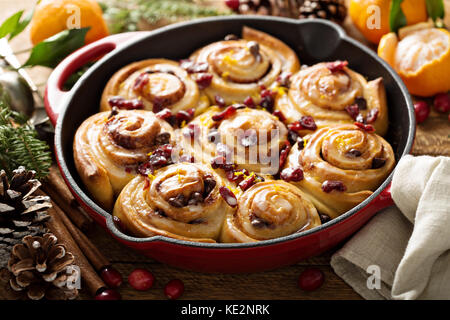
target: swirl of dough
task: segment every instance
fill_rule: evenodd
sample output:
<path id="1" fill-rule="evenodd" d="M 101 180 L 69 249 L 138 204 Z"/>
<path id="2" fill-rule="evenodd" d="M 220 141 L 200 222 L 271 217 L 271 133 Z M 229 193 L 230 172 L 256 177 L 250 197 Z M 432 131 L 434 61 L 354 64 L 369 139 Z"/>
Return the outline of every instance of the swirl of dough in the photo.
<path id="1" fill-rule="evenodd" d="M 211 84 L 204 91 L 213 102 L 217 95 L 223 98 L 226 104 L 231 104 L 235 102 L 242 102 L 245 98 L 258 95 L 261 86 L 268 87 L 277 80 L 277 77 L 283 72 L 293 74 L 299 70 L 300 64 L 294 51 L 281 41 L 265 33 L 244 26 L 242 34 L 242 39 L 236 40 L 221 41 L 210 44 L 196 51 L 190 58 L 197 63 L 202 64 L 208 64 L 209 68 L 208 72 L 213 75 Z"/>
<path id="2" fill-rule="evenodd" d="M 279 95 L 274 107 L 281 111 L 289 123 L 297 121 L 303 116 L 311 116 L 319 128 L 326 127 L 330 125 L 352 123 L 356 121 L 363 121 L 374 126 L 378 134 L 383 135 L 387 132 L 388 124 L 388 114 L 385 89 L 382 78 L 367 82 L 363 76 L 347 67 L 344 62 L 319 63 L 310 67 L 304 68 L 290 78 L 290 87 L 287 95 Z M 338 63 L 342 63 L 342 67 L 335 70 Z"/>
<path id="3" fill-rule="evenodd" d="M 173 140 L 175 134 L 171 126 L 164 121 L 159 119 L 151 111 L 137 110 L 123 110 L 116 112 L 102 112 L 94 115 L 83 122 L 76 132 L 73 148 L 76 168 L 83 182 L 93 197 L 106 209 L 111 209 L 113 205 L 113 200 L 127 183 L 136 175 L 136 166 L 147 159 L 148 153 L 153 151 L 158 145 L 168 143 Z"/>
<path id="4" fill-rule="evenodd" d="M 209 99 L 200 93 L 199 89 L 196 83 L 188 74 L 185 70 L 181 68 L 177 62 L 164 59 L 149 59 L 130 64 L 117 71 L 108 82 L 104 90 L 101 101 L 101 111 L 106 111 L 111 109 L 110 97 L 121 97 L 128 100 L 137 99 L 142 102 L 144 109 L 149 110 L 154 112 L 158 112 L 164 108 L 168 108 L 175 113 L 179 111 L 195 108 L 197 112 L 200 112 L 209 106 Z"/>
<path id="5" fill-rule="evenodd" d="M 304 176 L 303 180 L 292 183 L 300 188 L 311 200 L 320 212 L 335 218 L 360 203 L 373 193 L 392 171 L 395 164 L 395 158 L 392 148 L 389 143 L 377 134 L 367 132 L 354 125 L 341 125 L 332 127 L 320 129 L 310 136 L 305 137 L 305 146 L 293 145 L 284 168 L 302 168 Z"/>
<path id="6" fill-rule="evenodd" d="M 280 180 L 272 181 L 259 182 L 241 194 L 238 199 L 238 206 L 236 211 L 228 214 L 224 223 L 221 236 L 221 242 L 251 242 L 272 239 L 288 235 L 310 229 L 322 224 L 317 211 L 313 204 L 308 200 L 298 188 L 286 182 Z"/>
<path id="7" fill-rule="evenodd" d="M 121 192 L 114 207 L 114 215 L 118 217 L 127 230 L 138 236 L 145 237 L 160 235 L 178 239 L 205 242 L 214 242 L 218 239 L 224 217 L 232 208 L 226 204 L 219 192 L 220 187 L 225 185 L 223 179 L 209 167 L 201 164 L 185 163 L 177 163 L 156 171 L 154 176 L 148 177 L 139 176 L 132 180 Z"/>

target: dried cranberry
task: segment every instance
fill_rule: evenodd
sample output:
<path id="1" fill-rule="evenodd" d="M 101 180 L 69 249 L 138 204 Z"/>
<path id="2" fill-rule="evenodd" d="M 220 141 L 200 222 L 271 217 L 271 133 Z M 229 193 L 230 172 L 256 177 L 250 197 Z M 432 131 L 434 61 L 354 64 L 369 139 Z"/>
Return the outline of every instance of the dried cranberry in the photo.
<path id="1" fill-rule="evenodd" d="M 256 177 L 254 174 L 252 175 L 246 179 L 240 182 L 238 186 L 240 187 L 242 191 L 246 191 L 248 189 L 256 183 Z"/>
<path id="2" fill-rule="evenodd" d="M 133 86 L 133 90 L 137 91 L 142 90 L 144 86 L 148 84 L 149 80 L 149 77 L 147 73 L 145 72 L 143 73 L 141 73 L 136 79 Z"/>
<path id="3" fill-rule="evenodd" d="M 360 157 L 362 153 L 357 149 L 349 149 L 351 150 L 347 151 L 345 155 L 348 157 L 354 158 L 359 157 Z"/>
<path id="4" fill-rule="evenodd" d="M 213 169 L 215 169 L 222 168 L 223 166 L 226 162 L 226 158 L 222 156 L 220 156 L 213 158 L 211 161 L 211 165 Z"/>
<path id="5" fill-rule="evenodd" d="M 373 169 L 377 169 L 383 167 L 386 162 L 386 159 L 377 157 L 374 157 L 372 161 L 372 167 Z"/>
<path id="6" fill-rule="evenodd" d="M 156 116 L 160 119 L 167 121 L 167 122 L 172 124 L 174 117 L 171 110 L 167 108 L 166 108 L 156 113 Z"/>
<path id="7" fill-rule="evenodd" d="M 145 291 L 149 289 L 153 286 L 154 282 L 154 277 L 152 273 L 147 270 L 138 268 L 131 272 L 128 278 L 128 283 L 135 289 L 141 291 Z"/>
<path id="8" fill-rule="evenodd" d="M 274 105 L 274 99 L 271 95 L 267 95 L 263 97 L 262 97 L 260 101 L 260 105 L 261 107 L 269 112 L 272 112 Z M 266 91 L 268 91 L 267 89 Z"/>
<path id="9" fill-rule="evenodd" d="M 252 97 L 250 97 L 250 96 L 246 98 L 243 103 L 248 107 L 251 108 L 256 108 L 256 105 Z"/>
<path id="10" fill-rule="evenodd" d="M 279 166 L 280 168 L 283 167 L 286 161 L 288 155 L 290 151 L 291 147 L 290 143 L 287 141 L 286 140 L 285 144 L 280 153 Z"/>
<path id="11" fill-rule="evenodd" d="M 367 115 L 366 119 L 366 123 L 370 124 L 376 121 L 379 113 L 379 110 L 377 109 L 371 109 Z"/>
<path id="12" fill-rule="evenodd" d="M 208 63 L 204 62 L 197 63 L 189 59 L 184 59 L 180 61 L 180 67 L 187 71 L 189 73 L 198 73 L 207 72 L 209 67 Z"/>
<path id="13" fill-rule="evenodd" d="M 303 150 L 305 146 L 305 140 L 301 137 L 300 136 L 297 140 L 297 146 L 298 150 Z"/>
<path id="14" fill-rule="evenodd" d="M 352 119 L 356 120 L 357 116 L 360 114 L 358 105 L 357 104 L 353 104 L 355 105 L 352 105 L 345 107 L 346 112 L 352 117 Z"/>
<path id="15" fill-rule="evenodd" d="M 153 102 L 152 112 L 157 113 L 163 110 L 164 108 L 164 104 L 163 102 L 158 100 L 159 99 L 155 99 Z"/>
<path id="16" fill-rule="evenodd" d="M 329 193 L 333 190 L 336 190 L 340 192 L 344 192 L 346 191 L 346 187 L 345 186 L 341 181 L 327 180 L 322 184 L 322 190 L 327 193 Z"/>
<path id="17" fill-rule="evenodd" d="M 281 121 L 285 121 L 286 119 L 282 112 L 279 110 L 275 110 L 273 113 L 274 116 L 279 117 L 277 118 Z"/>
<path id="18" fill-rule="evenodd" d="M 177 208 L 181 208 L 187 205 L 187 200 L 183 194 L 179 194 L 175 197 L 171 197 L 167 202 L 172 206 Z"/>
<path id="19" fill-rule="evenodd" d="M 142 101 L 138 99 L 133 99 L 129 100 L 119 96 L 113 96 L 115 97 L 110 97 L 108 100 L 109 105 L 112 107 L 116 107 L 119 109 L 125 109 L 129 110 L 138 109 L 143 109 L 144 105 Z"/>
<path id="20" fill-rule="evenodd" d="M 204 184 L 204 194 L 205 198 L 210 194 L 215 187 L 216 186 L 216 182 L 213 177 L 205 177 L 203 182 Z"/>
<path id="21" fill-rule="evenodd" d="M 232 191 L 226 187 L 222 186 L 223 187 L 220 187 L 219 191 L 222 197 L 229 206 L 234 208 L 235 207 L 237 206 L 237 201 L 236 197 Z"/>
<path id="22" fill-rule="evenodd" d="M 324 275 L 322 271 L 316 268 L 311 268 L 304 270 L 300 275 L 298 281 L 298 285 L 302 290 L 307 291 L 312 291 L 316 290 L 322 286 L 324 282 Z"/>
<path id="23" fill-rule="evenodd" d="M 303 180 L 303 170 L 299 167 L 295 167 L 297 168 L 286 168 L 281 172 L 280 177 L 281 179 L 286 181 L 288 182 L 292 181 L 297 182 Z"/>
<path id="24" fill-rule="evenodd" d="M 297 142 L 300 137 L 298 133 L 297 132 L 293 130 L 289 130 L 288 133 L 288 139 L 291 145 L 293 145 Z"/>
<path id="25" fill-rule="evenodd" d="M 442 113 L 446 113 L 450 111 L 450 95 L 447 93 L 438 93 L 434 98 L 433 104 L 435 109 L 439 112 Z"/>
<path id="26" fill-rule="evenodd" d="M 181 110 L 176 114 L 176 118 L 178 122 L 179 126 L 180 125 L 184 122 L 183 121 L 187 122 L 191 121 L 194 115 L 190 110 Z"/>
<path id="27" fill-rule="evenodd" d="M 282 72 L 277 78 L 277 80 L 276 80 L 281 86 L 288 87 L 290 86 L 290 81 L 291 73 L 287 72 Z"/>
<path id="28" fill-rule="evenodd" d="M 212 116 L 212 120 L 215 121 L 221 121 L 235 114 L 237 109 L 232 106 L 229 106 L 224 110 Z"/>
<path id="29" fill-rule="evenodd" d="M 316 123 L 315 122 L 313 118 L 314 117 L 308 116 L 302 116 L 300 120 L 299 121 L 301 126 L 306 129 L 309 130 L 313 130 L 313 131 L 317 129 Z"/>
<path id="30" fill-rule="evenodd" d="M 213 78 L 213 75 L 209 73 L 202 73 L 198 75 L 195 80 L 200 90 L 202 90 L 210 86 Z"/>
<path id="31" fill-rule="evenodd" d="M 260 94 L 262 99 L 263 98 L 264 98 L 269 96 L 273 98 L 275 95 L 276 97 L 276 92 L 274 92 L 268 89 L 263 89 Z"/>
<path id="32" fill-rule="evenodd" d="M 345 68 L 348 64 L 348 61 L 334 61 L 336 62 L 332 62 L 326 63 L 326 67 L 332 72 L 336 72 L 344 70 L 344 66 Z"/>
<path id="33" fill-rule="evenodd" d="M 372 125 L 368 124 L 365 124 L 358 122 L 353 123 L 359 128 L 369 133 L 371 133 L 375 131 L 375 129 Z"/>
<path id="34" fill-rule="evenodd" d="M 109 115 L 108 114 L 108 119 L 109 119 L 118 114 L 119 112 L 118 108 L 114 106 L 114 108 L 113 106 Z"/>
<path id="35" fill-rule="evenodd" d="M 126 167 L 125 170 L 126 173 L 131 173 L 132 172 L 132 168 L 130 167 Z"/>
<path id="36" fill-rule="evenodd" d="M 183 293 L 184 291 L 184 285 L 182 281 L 178 279 L 173 279 L 167 283 L 164 289 L 164 292 L 167 297 L 172 300 L 178 299 Z"/>
<path id="37" fill-rule="evenodd" d="M 319 216 L 322 224 L 324 224 L 332 220 L 331 217 L 326 214 L 320 214 Z"/>
<path id="38" fill-rule="evenodd" d="M 221 107 L 225 107 L 225 100 L 220 95 L 216 95 L 215 97 L 215 101 L 218 106 Z"/>
<path id="39" fill-rule="evenodd" d="M 414 105 L 415 113 L 416 117 L 416 121 L 417 123 L 421 123 L 425 121 L 428 117 L 430 112 L 430 108 L 426 102 L 424 101 L 417 101 Z"/>
<path id="40" fill-rule="evenodd" d="M 137 172 L 142 175 L 145 176 L 147 176 L 150 172 L 151 174 L 151 167 L 149 162 L 147 162 L 140 164 L 137 168 Z"/>

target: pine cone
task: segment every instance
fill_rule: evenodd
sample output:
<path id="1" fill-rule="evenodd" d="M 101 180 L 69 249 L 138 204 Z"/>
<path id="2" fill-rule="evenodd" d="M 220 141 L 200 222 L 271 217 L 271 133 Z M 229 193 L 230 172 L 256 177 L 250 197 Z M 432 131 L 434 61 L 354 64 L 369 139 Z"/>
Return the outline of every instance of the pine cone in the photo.
<path id="1" fill-rule="evenodd" d="M 347 10 L 345 5 L 344 0 L 306 0 L 300 8 L 299 11 L 300 11 L 299 18 L 320 18 L 330 20 L 338 23 L 342 23 L 345 19 Z"/>
<path id="2" fill-rule="evenodd" d="M 57 239 L 51 232 L 41 236 L 28 236 L 24 237 L 22 243 L 14 246 L 12 250 L 10 259 L 8 263 L 8 274 L 2 277 L 8 281 L 7 290 L 9 298 L 39 300 L 44 298 L 50 300 L 60 300 L 75 299 L 78 294 L 78 290 L 72 286 L 79 280 L 79 274 L 78 269 L 74 264 L 74 257 L 71 253 L 66 251 L 64 245 L 57 243 Z"/>
<path id="3" fill-rule="evenodd" d="M 13 171 L 13 176 L 10 183 L 4 170 L 0 170 L 0 269 L 6 266 L 9 258 L 9 254 L 13 246 L 21 242 L 23 237 L 29 235 L 42 235 L 48 231 L 43 224 L 50 218 L 46 211 L 51 206 L 49 198 L 44 196 L 34 196 L 33 194 L 41 185 L 39 181 L 35 179 L 35 171 L 27 171 L 24 167 L 20 167 Z"/>
<path id="4" fill-rule="evenodd" d="M 299 13 L 298 9 L 303 2 L 303 0 L 240 0 L 238 12 L 242 14 L 249 14 L 268 15 L 277 16 L 292 17 L 297 18 Z"/>

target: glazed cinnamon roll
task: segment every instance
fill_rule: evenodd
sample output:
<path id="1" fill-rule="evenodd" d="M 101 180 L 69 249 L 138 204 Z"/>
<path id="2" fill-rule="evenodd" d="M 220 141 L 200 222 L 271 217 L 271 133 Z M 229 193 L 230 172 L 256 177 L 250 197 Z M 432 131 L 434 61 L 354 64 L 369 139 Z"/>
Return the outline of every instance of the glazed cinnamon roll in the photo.
<path id="1" fill-rule="evenodd" d="M 190 58 L 196 65 L 198 70 L 202 65 L 206 67 L 202 72 L 194 75 L 198 79 L 206 74 L 211 74 L 212 78 L 204 90 L 213 102 L 217 96 L 224 98 L 226 104 L 241 102 L 248 97 L 258 95 L 261 86 L 269 87 L 282 73 L 293 74 L 299 70 L 300 64 L 294 51 L 281 41 L 265 33 L 250 28 L 244 27 L 242 33 L 242 39 L 225 40 L 213 43 L 196 51 Z"/>
<path id="2" fill-rule="evenodd" d="M 149 59 L 130 64 L 117 71 L 108 82 L 104 90 L 101 101 L 101 111 L 105 111 L 109 110 L 114 106 L 126 109 L 143 109 L 158 112 L 165 108 L 169 109 L 173 112 L 194 108 L 199 112 L 209 106 L 209 101 L 207 97 L 201 94 L 195 81 L 189 77 L 188 73 L 180 67 L 178 62 L 164 59 Z"/>
<path id="3" fill-rule="evenodd" d="M 159 119 L 151 111 L 137 110 L 114 110 L 110 112 L 102 112 L 94 115 L 83 122 L 76 132 L 73 147 L 75 164 L 78 172 L 83 182 L 95 200 L 105 209 L 112 209 L 114 196 L 117 196 L 122 189 L 136 174 L 136 166 L 147 159 L 147 154 L 152 151 L 160 145 L 168 144 L 173 141 L 174 133 L 172 127 L 164 121 Z"/>
<path id="4" fill-rule="evenodd" d="M 224 157 L 227 163 L 235 163 L 238 168 L 242 168 L 252 172 L 264 174 L 276 174 L 279 169 L 279 154 L 287 142 L 287 128 L 277 117 L 263 110 L 253 109 L 240 105 L 235 105 L 222 109 L 212 106 L 208 111 L 197 117 L 181 130 L 177 136 L 184 152 L 192 156 L 196 162 L 211 163 L 215 157 Z"/>
<path id="5" fill-rule="evenodd" d="M 157 170 L 153 175 L 136 177 L 122 190 L 116 202 L 113 214 L 118 217 L 127 230 L 136 236 L 147 237 L 158 235 L 179 239 L 202 242 L 214 242 L 218 239 L 224 217 L 232 208 L 224 202 L 219 191 L 224 184 L 222 178 L 209 167 L 201 164 L 179 163 Z"/>
<path id="6" fill-rule="evenodd" d="M 237 208 L 235 212 L 230 212 L 226 217 L 220 238 L 222 242 L 252 242 L 277 238 L 310 229 L 322 224 L 317 211 L 313 204 L 308 200 L 298 188 L 284 181 L 278 180 L 276 181 L 270 181 L 260 182 L 252 186 L 239 196 Z"/>
<path id="7" fill-rule="evenodd" d="M 281 177 L 299 187 L 310 199 L 321 213 L 327 214 L 331 218 L 335 218 L 363 201 L 372 194 L 392 171 L 395 164 L 395 159 L 393 151 L 389 143 L 380 136 L 370 131 L 371 126 L 341 125 L 332 127 L 320 129 L 313 134 L 302 139 L 292 147 L 284 169 L 281 173 Z M 297 175 L 289 175 L 297 171 Z"/>
<path id="8" fill-rule="evenodd" d="M 373 125 L 379 135 L 385 135 L 388 127 L 388 114 L 385 89 L 381 77 L 368 82 L 363 76 L 347 67 L 347 62 L 341 61 L 320 63 L 303 69 L 291 77 L 289 90 L 287 94 L 277 96 L 275 108 L 281 111 L 289 124 L 299 121 L 302 117 L 309 116 L 313 118 L 318 128 L 339 124 L 359 122 Z M 302 135 L 313 132 L 309 130 L 299 130 Z"/>

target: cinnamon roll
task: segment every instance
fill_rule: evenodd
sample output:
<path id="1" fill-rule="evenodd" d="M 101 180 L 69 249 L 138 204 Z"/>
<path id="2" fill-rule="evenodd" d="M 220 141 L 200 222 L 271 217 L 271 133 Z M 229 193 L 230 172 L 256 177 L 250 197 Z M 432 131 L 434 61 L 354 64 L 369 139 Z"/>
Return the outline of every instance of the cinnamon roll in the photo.
<path id="1" fill-rule="evenodd" d="M 276 109 L 282 112 L 288 123 L 298 122 L 303 117 L 312 117 L 318 128 L 326 127 L 332 125 L 359 122 L 373 125 L 379 135 L 385 136 L 388 126 L 388 114 L 385 89 L 381 77 L 368 82 L 363 76 L 347 67 L 347 62 L 342 61 L 320 63 L 303 69 L 290 78 L 290 84 L 288 93 L 284 95 L 278 95 L 275 105 Z M 302 135 L 313 132 L 309 130 L 299 130 Z"/>
<path id="2" fill-rule="evenodd" d="M 242 33 L 242 39 L 226 40 L 213 43 L 201 48 L 191 55 L 190 59 L 198 66 L 206 66 L 205 72 L 213 76 L 204 90 L 213 102 L 217 96 L 224 98 L 226 104 L 231 104 L 235 102 L 241 102 L 248 97 L 258 95 L 261 86 L 269 87 L 282 73 L 293 74 L 299 70 L 300 64 L 294 51 L 281 41 L 265 33 L 250 28 L 244 27 Z M 205 74 L 193 74 L 198 77 Z"/>
<path id="3" fill-rule="evenodd" d="M 238 168 L 242 168 L 252 172 L 264 174 L 276 174 L 279 169 L 279 154 L 287 142 L 287 135 L 288 131 L 284 124 L 275 116 L 263 110 L 253 109 L 240 105 L 234 105 L 223 109 L 216 107 L 211 107 L 204 113 L 197 117 L 181 130 L 177 136 L 180 144 L 185 153 L 191 155 L 198 162 L 210 163 L 215 157 L 224 157 L 227 163 L 235 163 Z"/>
<path id="4" fill-rule="evenodd" d="M 248 189 L 238 197 L 238 203 L 236 211 L 228 213 L 220 237 L 221 242 L 252 242 L 277 238 L 310 229 L 322 224 L 318 212 L 314 206 L 303 194 L 298 188 L 286 182 L 280 180 L 272 181 L 259 182 Z"/>
<path id="5" fill-rule="evenodd" d="M 373 193 L 390 173 L 395 165 L 395 159 L 393 151 L 389 143 L 380 136 L 372 132 L 373 128 L 369 125 L 341 125 L 332 127 L 320 129 L 313 134 L 302 139 L 293 146 L 289 155 L 284 169 L 281 173 L 281 177 L 299 187 L 310 199 L 321 213 L 327 214 L 330 218 L 335 218 L 363 201 Z M 293 177 L 288 176 L 295 170 L 300 171 L 298 175 Z"/>
<path id="6" fill-rule="evenodd" d="M 105 209 L 112 209 L 114 198 L 122 189 L 136 174 L 136 166 L 147 159 L 147 154 L 159 146 L 173 141 L 174 131 L 170 125 L 156 117 L 151 111 L 137 110 L 114 110 L 110 112 L 102 112 L 94 115 L 83 122 L 76 132 L 73 147 L 75 164 L 81 179 L 95 200 Z"/>
<path id="7" fill-rule="evenodd" d="M 209 167 L 201 164 L 185 163 L 177 163 L 158 170 L 153 174 L 146 177 L 141 175 L 132 180 L 121 192 L 115 204 L 113 214 L 120 219 L 121 223 L 128 231 L 137 236 L 146 237 L 160 235 L 172 238 L 201 242 L 214 242 L 218 239 L 224 217 L 229 211 L 233 210 L 222 198 L 219 191 L 224 184 L 222 178 Z"/>
<path id="8" fill-rule="evenodd" d="M 184 69 L 180 67 L 178 62 L 164 59 L 149 59 L 130 64 L 117 71 L 108 82 L 104 90 L 101 100 L 101 111 L 105 111 L 109 110 L 114 106 L 127 109 L 143 109 L 158 112 L 165 108 L 169 109 L 175 113 L 179 111 L 195 108 L 197 112 L 200 112 L 210 105 L 207 97 L 201 94 L 195 81 L 189 77 L 188 73 Z"/>

